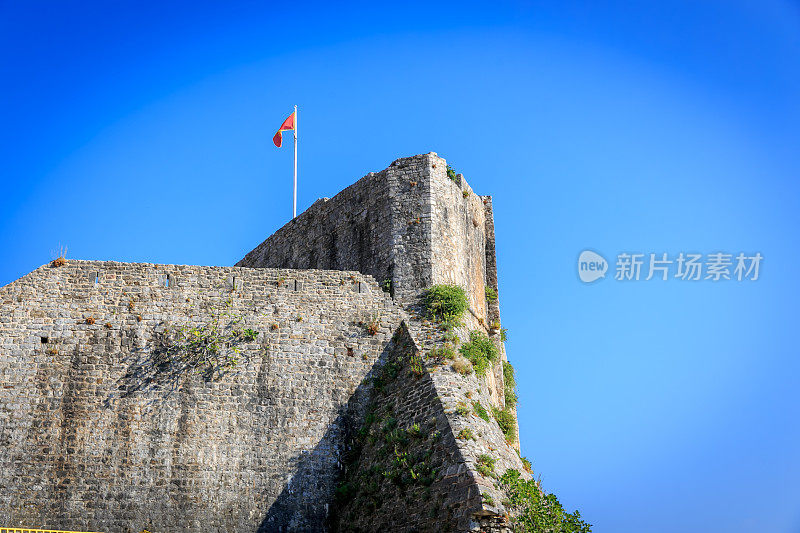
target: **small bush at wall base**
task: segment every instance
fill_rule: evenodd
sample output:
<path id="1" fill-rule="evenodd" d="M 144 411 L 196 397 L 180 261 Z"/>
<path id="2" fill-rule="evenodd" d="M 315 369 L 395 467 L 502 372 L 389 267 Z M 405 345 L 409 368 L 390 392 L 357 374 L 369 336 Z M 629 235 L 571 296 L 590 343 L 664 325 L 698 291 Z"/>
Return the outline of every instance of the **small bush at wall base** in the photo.
<path id="1" fill-rule="evenodd" d="M 512 529 L 516 533 L 534 533 L 544 531 L 558 533 L 591 533 L 591 525 L 582 520 L 579 512 L 568 513 L 562 506 L 555 495 L 545 493 L 536 481 L 523 479 L 519 471 L 509 468 L 500 479 L 500 485 L 506 493 L 507 499 L 502 503 L 511 510 L 510 516 Z"/>
<path id="2" fill-rule="evenodd" d="M 464 288 L 456 285 L 434 285 L 427 290 L 424 298 L 424 302 L 430 317 L 438 321 L 442 322 L 454 319 L 458 320 L 469 307 L 468 300 Z"/>

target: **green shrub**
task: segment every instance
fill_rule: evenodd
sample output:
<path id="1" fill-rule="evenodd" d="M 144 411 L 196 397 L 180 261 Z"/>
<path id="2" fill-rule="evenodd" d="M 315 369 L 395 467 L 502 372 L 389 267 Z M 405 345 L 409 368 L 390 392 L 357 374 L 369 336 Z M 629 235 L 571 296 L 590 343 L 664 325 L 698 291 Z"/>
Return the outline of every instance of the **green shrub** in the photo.
<path id="1" fill-rule="evenodd" d="M 394 443 L 398 443 L 404 446 L 408 443 L 409 438 L 407 433 L 405 429 L 399 428 L 394 428 L 386 433 L 384 438 L 385 442 L 390 444 Z"/>
<path id="2" fill-rule="evenodd" d="M 402 368 L 402 362 L 397 359 L 393 359 L 385 364 L 379 375 L 373 378 L 373 384 L 377 392 L 382 391 L 386 385 L 387 385 L 395 379 Z"/>
<path id="3" fill-rule="evenodd" d="M 530 473 L 532 473 L 532 463 L 525 457 L 521 457 L 521 460 L 526 471 Z"/>
<path id="4" fill-rule="evenodd" d="M 485 477 L 494 477 L 494 467 L 497 459 L 485 454 L 478 455 L 478 460 L 476 465 L 476 469 Z"/>
<path id="5" fill-rule="evenodd" d="M 496 301 L 498 299 L 498 295 L 497 291 L 493 288 L 489 286 L 485 286 L 485 296 L 488 302 Z"/>
<path id="6" fill-rule="evenodd" d="M 473 410 L 476 415 L 481 418 L 488 422 L 489 420 L 489 414 L 479 401 L 475 400 L 477 401 L 473 401 Z"/>
<path id="7" fill-rule="evenodd" d="M 460 343 L 460 339 L 459 338 L 455 333 L 451 331 L 447 331 L 443 336 L 443 340 L 447 343 L 448 343 L 452 346 L 456 346 Z"/>
<path id="8" fill-rule="evenodd" d="M 515 373 L 514 369 L 510 362 L 504 360 L 503 365 L 504 384 L 505 404 L 507 410 L 517 405 L 518 400 L 516 388 Z"/>
<path id="9" fill-rule="evenodd" d="M 475 440 L 474 434 L 470 428 L 464 428 L 458 433 L 457 438 L 464 440 Z"/>
<path id="10" fill-rule="evenodd" d="M 432 349 L 428 352 L 427 356 L 429 360 L 432 360 L 436 363 L 440 363 L 446 360 L 451 360 L 455 358 L 455 352 L 453 348 L 449 343 L 445 343 L 442 347 Z"/>
<path id="11" fill-rule="evenodd" d="M 470 341 L 460 347 L 461 354 L 471 362 L 477 375 L 483 376 L 490 365 L 498 356 L 498 351 L 496 346 L 483 332 L 476 330 L 472 330 L 469 335 Z"/>
<path id="12" fill-rule="evenodd" d="M 430 316 L 434 319 L 441 322 L 445 322 L 453 320 L 458 320 L 469 307 L 468 301 L 465 290 L 462 287 L 454 285 L 434 285 L 428 289 L 425 295 L 424 302 Z"/>
<path id="13" fill-rule="evenodd" d="M 514 414 L 508 409 L 501 410 L 493 407 L 492 409 L 492 413 L 499 426 L 507 440 L 507 441 L 512 442 L 516 439 L 516 420 Z"/>
<path id="14" fill-rule="evenodd" d="M 383 281 L 381 285 L 381 289 L 385 292 L 390 293 L 392 288 L 392 280 L 387 278 Z"/>
<path id="15" fill-rule="evenodd" d="M 251 341 L 256 340 L 259 332 L 252 329 L 248 328 L 243 330 L 242 330 L 241 334 L 244 339 L 248 341 Z"/>
<path id="16" fill-rule="evenodd" d="M 397 425 L 397 420 L 393 417 L 389 416 L 391 417 L 386 418 L 382 426 L 382 430 L 385 432 L 389 432 L 393 430 Z"/>
<path id="17" fill-rule="evenodd" d="M 510 513 L 513 531 L 523 533 L 532 533 L 544 531 L 558 533 L 591 533 L 591 525 L 581 520 L 580 514 L 577 510 L 572 513 L 566 512 L 554 494 L 545 493 L 534 480 L 524 480 L 518 470 L 508 469 L 500 479 L 501 487 L 505 490 L 507 498 L 503 503 L 514 512 Z"/>
<path id="18" fill-rule="evenodd" d="M 455 328 L 463 326 L 463 323 L 460 318 L 453 317 L 449 317 L 439 322 L 439 326 L 441 330 L 447 332 L 448 334 L 452 332 Z"/>
<path id="19" fill-rule="evenodd" d="M 339 503 L 343 503 L 348 501 L 353 498 L 357 491 L 356 487 L 349 483 L 341 483 L 335 490 L 335 497 Z"/>
<path id="20" fill-rule="evenodd" d="M 448 178 L 454 181 L 458 180 L 457 179 L 457 173 L 449 164 L 447 165 L 446 166 L 446 170 Z"/>
<path id="21" fill-rule="evenodd" d="M 415 352 L 408 354 L 408 360 L 412 375 L 419 377 L 423 375 L 424 371 L 424 367 L 422 359 L 419 352 Z"/>
<path id="22" fill-rule="evenodd" d="M 508 331 L 506 328 L 501 328 L 500 331 L 500 337 L 502 342 L 506 342 L 507 341 Z"/>
<path id="23" fill-rule="evenodd" d="M 463 402 L 459 402 L 459 403 L 456 408 L 456 412 L 460 415 L 462 416 L 466 416 L 470 414 L 470 411 L 468 406 Z"/>

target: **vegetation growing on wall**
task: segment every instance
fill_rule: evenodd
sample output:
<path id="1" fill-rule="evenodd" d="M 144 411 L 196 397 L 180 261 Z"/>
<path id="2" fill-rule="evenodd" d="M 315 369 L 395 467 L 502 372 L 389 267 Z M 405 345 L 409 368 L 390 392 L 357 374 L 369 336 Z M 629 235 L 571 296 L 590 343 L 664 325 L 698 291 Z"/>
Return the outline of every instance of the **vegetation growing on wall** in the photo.
<path id="1" fill-rule="evenodd" d="M 51 267 L 59 267 L 63 266 L 67 264 L 66 258 L 67 248 L 60 246 L 55 254 L 56 256 L 51 263 Z"/>
<path id="2" fill-rule="evenodd" d="M 477 459 L 476 468 L 480 474 L 485 477 L 490 478 L 494 477 L 494 470 L 496 459 L 486 454 L 480 454 Z"/>
<path id="3" fill-rule="evenodd" d="M 582 520 L 578 510 L 571 513 L 566 512 L 554 494 L 546 494 L 536 480 L 525 480 L 516 469 L 508 469 L 500 479 L 500 485 L 505 490 L 507 498 L 502 504 L 513 511 L 510 516 L 512 528 L 515 533 L 531 533 L 542 532 L 565 533 L 586 533 L 591 532 L 591 525 Z"/>
<path id="4" fill-rule="evenodd" d="M 485 286 L 485 294 L 487 301 L 492 302 L 497 300 L 498 296 L 497 291 L 493 288 L 489 286 Z"/>
<path id="5" fill-rule="evenodd" d="M 440 322 L 458 320 L 469 307 L 467 296 L 463 287 L 452 285 L 434 285 L 427 290 L 424 298 L 424 302 L 430 317 Z"/>
<path id="6" fill-rule="evenodd" d="M 483 376 L 491 363 L 497 359 L 498 355 L 498 350 L 495 344 L 482 332 L 478 330 L 472 330 L 469 335 L 469 342 L 464 344 L 460 347 L 460 351 L 463 356 L 471 362 L 477 375 Z"/>
<path id="7" fill-rule="evenodd" d="M 457 436 L 458 439 L 467 440 L 476 440 L 474 434 L 470 428 L 464 428 L 459 431 L 459 432 Z"/>
<path id="8" fill-rule="evenodd" d="M 471 363 L 465 359 L 460 357 L 460 358 L 454 360 L 451 366 L 452 369 L 458 373 L 465 376 L 470 375 L 473 371 L 473 367 Z"/>
<path id="9" fill-rule="evenodd" d="M 403 354 L 386 362 L 375 380 L 375 398 L 363 424 L 350 441 L 343 463 L 345 473 L 336 491 L 335 530 L 348 531 L 365 530 L 352 524 L 370 522 L 370 517 L 388 503 L 403 499 L 408 506 L 427 500 L 432 517 L 441 511 L 442 500 L 432 498 L 431 486 L 440 475 L 442 466 L 440 454 L 435 455 L 436 450 L 441 448 L 442 434 L 436 430 L 434 418 L 403 422 L 395 410 L 395 396 L 405 389 L 395 388 L 409 386 L 411 382 L 397 380 L 408 379 L 415 380 L 417 375 L 415 368 L 420 362 L 419 355 L 396 336 L 394 340 L 400 344 L 395 350 Z M 460 438 L 471 438 L 471 432 L 465 432 Z"/>
<path id="10" fill-rule="evenodd" d="M 436 364 L 440 364 L 447 360 L 451 360 L 455 359 L 456 354 L 451 344 L 445 343 L 443 346 L 431 349 L 427 355 L 428 360 Z"/>
<path id="11" fill-rule="evenodd" d="M 502 410 L 492 407 L 492 413 L 506 439 L 509 443 L 513 443 L 516 439 L 516 419 L 511 410 L 507 408 Z"/>
<path id="12" fill-rule="evenodd" d="M 380 328 L 380 322 L 381 318 L 379 314 L 374 314 L 366 320 L 359 321 L 359 325 L 362 325 L 369 334 L 373 336 L 379 332 Z"/>
<path id="13" fill-rule="evenodd" d="M 446 170 L 448 178 L 454 181 L 454 182 L 457 181 L 457 173 L 454 168 L 447 164 L 446 166 Z"/>
<path id="14" fill-rule="evenodd" d="M 481 403 L 477 400 L 473 402 L 473 409 L 475 414 L 479 417 L 488 422 L 489 421 L 489 417 L 488 413 Z"/>
<path id="15" fill-rule="evenodd" d="M 503 361 L 503 366 L 504 386 L 505 406 L 507 409 L 515 407 L 517 404 L 518 400 L 516 388 L 515 371 L 511 363 L 507 361 Z"/>
<path id="16" fill-rule="evenodd" d="M 181 326 L 175 333 L 171 342 L 166 345 L 165 349 L 156 355 L 161 359 L 158 363 L 180 364 L 183 369 L 192 369 L 207 379 L 218 377 L 238 364 L 241 343 L 254 341 L 259 333 L 251 328 L 242 329 L 243 316 L 226 312 L 214 315 L 209 322 L 200 326 Z"/>

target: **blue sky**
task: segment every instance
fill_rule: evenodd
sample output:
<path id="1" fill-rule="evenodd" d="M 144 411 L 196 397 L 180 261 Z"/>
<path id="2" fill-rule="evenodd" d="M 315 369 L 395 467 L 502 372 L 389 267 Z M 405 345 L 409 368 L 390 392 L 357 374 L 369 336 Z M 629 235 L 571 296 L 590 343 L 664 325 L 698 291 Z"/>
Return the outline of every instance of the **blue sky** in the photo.
<path id="1" fill-rule="evenodd" d="M 592 2 L 361 4 L 235 2 L 107 3 L 3 2 L 0 6 L 0 176 L 0 284 L 8 283 L 49 260 L 61 244 L 71 258 L 230 266 L 287 220 L 291 213 L 291 142 L 278 151 L 270 137 L 295 103 L 301 106 L 299 210 L 401 157 L 435 150 L 464 175 L 477 192 L 494 196 L 503 323 L 509 330 L 508 353 L 518 369 L 522 450 L 568 509 L 578 508 L 597 532 L 751 531 L 800 532 L 800 419 L 797 315 L 800 209 L 800 9 L 796 4 L 765 0 L 761 2 Z M 615 281 L 612 276 L 588 286 L 577 279 L 576 258 L 587 247 L 613 261 L 619 252 L 760 252 L 764 257 L 758 282 Z"/>

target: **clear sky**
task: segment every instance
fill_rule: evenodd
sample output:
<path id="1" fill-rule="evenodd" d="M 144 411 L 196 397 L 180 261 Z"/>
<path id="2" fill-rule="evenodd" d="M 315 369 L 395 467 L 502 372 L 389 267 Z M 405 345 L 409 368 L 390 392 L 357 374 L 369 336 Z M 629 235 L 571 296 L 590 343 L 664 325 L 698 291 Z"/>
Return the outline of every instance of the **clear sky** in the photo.
<path id="1" fill-rule="evenodd" d="M 596 532 L 800 532 L 800 362 L 797 336 L 800 250 L 800 7 L 786 1 L 468 3 L 433 4 L 253 2 L 0 2 L 0 284 L 8 283 L 51 259 L 59 245 L 68 246 L 68 258 L 231 266 L 291 216 L 291 140 L 280 151 L 271 144 L 272 134 L 296 103 L 300 106 L 300 210 L 401 157 L 435 150 L 464 175 L 476 191 L 494 196 L 502 317 L 509 330 L 508 354 L 519 371 L 521 444 L 544 483 L 568 509 L 578 508 Z M 588 247 L 614 263 L 617 253 L 760 252 L 764 257 L 758 281 L 615 281 L 612 275 L 587 285 L 577 279 L 577 255 Z"/>

